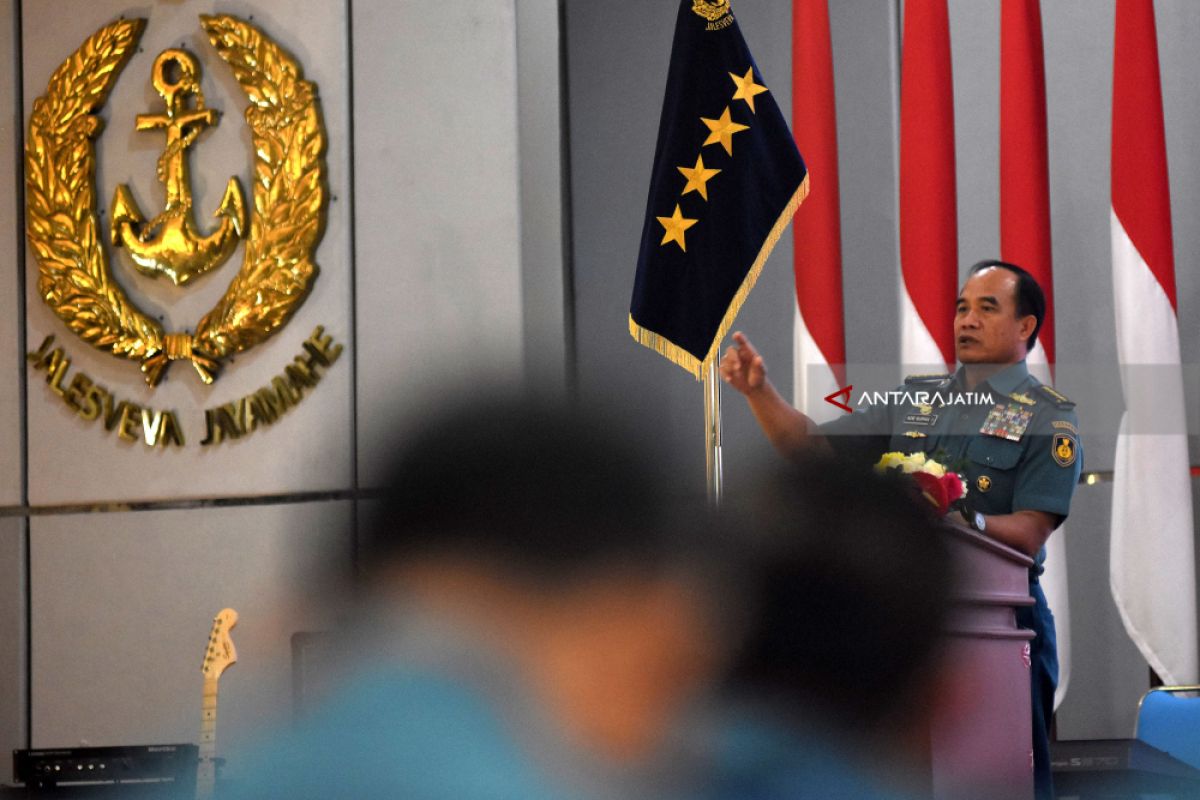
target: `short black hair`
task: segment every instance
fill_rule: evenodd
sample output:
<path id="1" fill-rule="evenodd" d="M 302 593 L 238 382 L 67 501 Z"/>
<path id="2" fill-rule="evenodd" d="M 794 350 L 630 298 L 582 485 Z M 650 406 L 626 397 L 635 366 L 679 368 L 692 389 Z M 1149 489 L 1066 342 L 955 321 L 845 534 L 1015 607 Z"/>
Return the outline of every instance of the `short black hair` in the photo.
<path id="1" fill-rule="evenodd" d="M 502 388 L 484 387 L 469 395 L 469 402 L 428 410 L 398 439 L 393 460 L 362 550 L 366 571 L 391 563 L 442 556 L 469 558 L 536 584 L 556 585 L 607 564 L 655 569 L 673 547 L 663 477 L 626 425 L 582 405 L 569 405 Z"/>
<path id="2" fill-rule="evenodd" d="M 1046 314 L 1046 301 L 1044 293 L 1037 281 L 1028 271 L 1018 265 L 998 260 L 983 260 L 970 267 L 968 278 L 985 269 L 994 267 L 1008 270 L 1017 276 L 1018 280 L 1016 290 L 1016 311 L 1018 318 L 1031 315 L 1035 316 L 1036 320 L 1035 328 L 1026 343 L 1026 352 L 1031 351 L 1035 345 Z"/>

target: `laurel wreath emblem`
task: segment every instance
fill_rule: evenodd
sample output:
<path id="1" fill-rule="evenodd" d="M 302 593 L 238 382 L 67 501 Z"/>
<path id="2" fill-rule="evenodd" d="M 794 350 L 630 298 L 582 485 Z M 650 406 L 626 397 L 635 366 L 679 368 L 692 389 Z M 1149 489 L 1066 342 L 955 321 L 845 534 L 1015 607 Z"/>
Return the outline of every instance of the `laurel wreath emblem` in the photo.
<path id="1" fill-rule="evenodd" d="M 230 15 L 200 16 L 202 27 L 221 58 L 230 65 L 249 102 L 245 114 L 254 144 L 253 207 L 243 264 L 217 305 L 202 318 L 194 332 L 165 332 L 160 323 L 141 312 L 114 280 L 101 241 L 95 198 L 95 153 L 93 144 L 104 124 L 97 114 L 138 42 L 146 21 L 140 19 L 115 21 L 91 35 L 52 75 L 46 93 L 34 102 L 26 148 L 27 235 L 39 266 L 38 291 L 47 304 L 79 338 L 98 349 L 138 362 L 149 386 L 157 385 L 170 361 L 189 360 L 205 384 L 214 381 L 222 359 L 257 345 L 285 325 L 306 298 L 319 271 L 312 254 L 323 232 L 325 217 L 325 138 L 315 85 L 303 79 L 299 64 L 255 26 Z"/>

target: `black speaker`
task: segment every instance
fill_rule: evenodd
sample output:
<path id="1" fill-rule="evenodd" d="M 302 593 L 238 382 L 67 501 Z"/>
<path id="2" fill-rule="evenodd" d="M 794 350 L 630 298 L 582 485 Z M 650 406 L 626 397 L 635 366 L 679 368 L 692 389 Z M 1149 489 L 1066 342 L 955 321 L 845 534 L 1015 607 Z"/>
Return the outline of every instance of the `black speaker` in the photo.
<path id="1" fill-rule="evenodd" d="M 30 790 L 37 790 L 37 796 L 74 797 L 117 796 L 155 796 L 194 791 L 198 761 L 198 746 L 191 744 L 150 745 L 23 750 L 13 750 L 13 778 Z"/>

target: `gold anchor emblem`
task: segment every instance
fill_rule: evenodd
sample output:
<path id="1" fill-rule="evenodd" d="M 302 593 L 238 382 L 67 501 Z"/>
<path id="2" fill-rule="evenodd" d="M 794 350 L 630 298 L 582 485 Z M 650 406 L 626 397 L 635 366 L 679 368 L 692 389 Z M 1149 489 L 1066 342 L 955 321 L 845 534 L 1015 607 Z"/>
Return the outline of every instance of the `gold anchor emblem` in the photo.
<path id="1" fill-rule="evenodd" d="M 25 144 L 26 232 L 38 266 L 37 291 L 49 308 L 77 337 L 99 350 L 138 363 L 148 385 L 156 386 L 172 361 L 189 361 L 205 384 L 214 382 L 223 361 L 263 342 L 287 324 L 305 300 L 319 271 L 314 253 L 323 233 L 327 200 L 324 129 L 316 85 L 304 79 L 301 65 L 261 29 L 231 15 L 200 15 L 201 25 L 218 56 L 230 67 L 248 102 L 244 116 L 251 135 L 254 177 L 242 265 L 217 303 L 189 330 L 168 331 L 159 320 L 141 311 L 115 278 L 101 240 L 95 185 L 95 141 L 104 127 L 99 113 L 124 66 L 136 50 L 145 20 L 119 19 L 95 32 L 53 72 L 45 93 L 34 100 Z M 168 70 L 163 84 L 175 87 L 177 134 L 181 149 L 192 140 L 179 117 L 182 86 L 190 80 L 189 94 L 199 92 L 194 60 L 167 52 L 156 61 Z M 114 218 L 124 196 L 122 236 L 133 218 L 128 191 L 117 190 Z M 171 148 L 159 162 L 164 175 Z M 185 115 L 204 110 L 196 108 L 181 108 Z"/>
<path id="2" fill-rule="evenodd" d="M 164 274 L 176 285 L 182 285 L 225 262 L 234 251 L 245 225 L 244 198 L 236 178 L 230 177 L 221 203 L 214 216 L 222 219 L 220 227 L 210 235 L 202 236 L 194 226 L 186 152 L 203 128 L 217 123 L 216 111 L 205 107 L 199 80 L 199 66 L 191 54 L 183 50 L 167 49 L 159 55 L 153 66 L 152 84 L 166 104 L 166 114 L 145 114 L 137 116 L 136 129 L 140 131 L 166 129 L 167 143 L 157 165 L 157 176 L 166 189 L 166 205 L 161 213 L 146 223 L 126 184 L 118 185 L 114 194 L 111 233 L 112 245 L 126 247 L 139 271 L 152 277 Z M 195 96 L 194 107 L 188 108 L 187 96 Z"/>

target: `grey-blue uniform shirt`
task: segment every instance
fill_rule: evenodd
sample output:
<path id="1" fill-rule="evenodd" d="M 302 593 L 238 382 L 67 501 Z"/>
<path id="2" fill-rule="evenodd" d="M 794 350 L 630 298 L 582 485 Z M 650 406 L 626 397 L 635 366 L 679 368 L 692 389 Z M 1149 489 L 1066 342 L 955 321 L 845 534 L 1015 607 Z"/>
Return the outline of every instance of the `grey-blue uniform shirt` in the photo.
<path id="1" fill-rule="evenodd" d="M 925 452 L 963 475 L 968 485 L 967 504 L 988 516 L 1030 510 L 1054 514 L 1060 523 L 1069 513 L 1070 503 L 1083 463 L 1073 402 L 1029 375 L 1024 360 L 996 373 L 967 393 L 962 369 L 953 375 L 911 376 L 897 392 L 887 393 L 885 399 L 820 427 L 836 453 L 874 463 L 884 451 Z M 1036 633 L 1029 652 L 1035 787 L 1038 800 L 1053 799 L 1048 733 L 1058 672 L 1053 619 L 1038 581 L 1046 551 L 1042 547 L 1030 572 L 1030 593 L 1036 605 L 1016 609 L 1017 624 Z"/>
<path id="2" fill-rule="evenodd" d="M 1074 403 L 1030 375 L 1024 360 L 997 372 L 966 393 L 962 368 L 953 374 L 909 377 L 897 391 L 883 394 L 888 402 L 876 402 L 819 427 L 837 453 L 873 463 L 885 452 L 924 453 L 931 457 L 937 455 L 947 467 L 961 471 L 968 484 L 967 502 L 972 509 L 990 516 L 1031 509 L 1056 515 L 1060 522 L 1068 515 L 1073 492 L 1083 464 Z"/>

